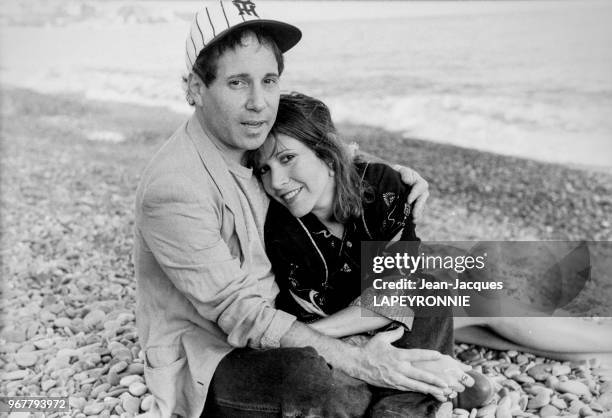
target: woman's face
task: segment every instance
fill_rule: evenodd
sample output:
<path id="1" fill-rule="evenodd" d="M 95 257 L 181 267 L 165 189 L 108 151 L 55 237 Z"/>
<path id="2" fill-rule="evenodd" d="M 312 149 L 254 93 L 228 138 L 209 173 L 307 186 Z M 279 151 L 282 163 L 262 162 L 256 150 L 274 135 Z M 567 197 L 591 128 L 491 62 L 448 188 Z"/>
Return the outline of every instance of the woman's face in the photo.
<path id="1" fill-rule="evenodd" d="M 308 147 L 300 141 L 286 135 L 281 134 L 275 138 L 269 135 L 264 143 L 260 159 L 258 172 L 266 192 L 274 199 L 289 209 L 293 216 L 300 217 L 312 212 L 320 219 L 325 220 L 331 218 L 334 192 L 334 171 Z"/>

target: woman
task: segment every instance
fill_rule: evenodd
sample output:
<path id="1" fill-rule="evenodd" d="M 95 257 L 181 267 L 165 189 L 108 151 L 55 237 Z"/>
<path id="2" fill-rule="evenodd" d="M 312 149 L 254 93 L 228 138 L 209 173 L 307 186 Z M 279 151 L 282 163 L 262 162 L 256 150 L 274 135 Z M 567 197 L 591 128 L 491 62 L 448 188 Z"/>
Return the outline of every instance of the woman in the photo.
<path id="1" fill-rule="evenodd" d="M 433 349 L 448 355 L 440 361 L 422 362 L 415 365 L 445 378 L 450 387 L 459 392 L 473 384 L 473 379 L 464 373 L 471 368 L 452 359 L 453 341 L 452 315 L 441 318 L 414 317 L 406 312 L 406 308 L 394 309 L 360 305 L 360 240 L 388 241 L 395 239 L 418 242 L 407 199 L 410 189 L 405 186 L 395 171 L 383 164 L 354 163 L 338 137 L 327 107 L 321 101 L 299 94 L 281 96 L 276 124 L 265 144 L 247 157 L 272 199 L 265 227 L 266 250 L 271 261 L 281 291 L 277 300 L 277 307 L 293 314 L 319 332 L 336 338 L 351 337 L 352 343 L 362 343 L 367 332 L 373 332 L 392 324 L 400 323 L 410 329 L 395 345 L 399 347 Z M 369 309 L 371 316 L 362 315 L 362 309 Z"/>
<path id="2" fill-rule="evenodd" d="M 418 241 L 406 197 L 409 191 L 394 171 L 384 165 L 353 161 L 338 137 L 327 107 L 321 101 L 299 94 L 281 96 L 276 123 L 264 145 L 248 156 L 272 201 L 265 229 L 266 246 L 281 290 L 277 303 L 278 307 L 292 313 L 318 331 L 333 337 L 348 337 L 355 341 L 365 338 L 364 333 L 373 332 L 394 323 L 399 323 L 410 329 L 396 345 L 407 348 L 429 348 L 451 355 L 453 342 L 453 319 L 449 316 L 442 318 L 414 317 L 414 313 L 362 304 L 360 272 L 360 241 Z M 519 322 L 510 318 L 462 318 L 457 321 L 460 326 L 477 325 L 488 326 L 515 344 L 511 348 L 559 357 L 559 353 L 571 353 L 563 358 L 577 358 L 607 352 L 599 357 L 609 356 L 610 347 L 604 344 L 594 350 L 593 340 L 603 341 L 604 327 L 574 319 L 545 318 Z M 461 365 L 423 364 L 424 368 L 439 372 L 449 367 L 460 371 Z M 552 324 L 557 329 L 564 329 L 553 339 L 557 352 L 551 352 L 549 338 Z M 473 332 L 467 335 L 471 343 L 484 343 L 483 338 Z M 447 374 L 451 380 L 458 376 Z"/>

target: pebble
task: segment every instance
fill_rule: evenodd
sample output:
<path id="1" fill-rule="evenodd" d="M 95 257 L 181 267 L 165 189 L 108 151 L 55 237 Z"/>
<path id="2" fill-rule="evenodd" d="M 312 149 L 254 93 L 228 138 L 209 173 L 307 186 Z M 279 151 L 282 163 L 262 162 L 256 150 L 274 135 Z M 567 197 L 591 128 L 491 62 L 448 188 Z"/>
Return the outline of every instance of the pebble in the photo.
<path id="1" fill-rule="evenodd" d="M 64 317 L 59 317 L 54 320 L 54 326 L 58 328 L 61 328 L 70 327 L 72 323 L 72 321 L 70 318 Z"/>
<path id="2" fill-rule="evenodd" d="M 18 380 L 22 380 L 26 378 L 28 376 L 29 372 L 28 370 L 17 370 L 6 373 L 3 374 L 3 380 L 9 380 L 7 381 Z"/>
<path id="3" fill-rule="evenodd" d="M 510 379 L 521 374 L 521 371 L 518 365 L 513 365 L 515 364 L 511 365 L 504 370 L 504 375 Z"/>
<path id="4" fill-rule="evenodd" d="M 538 409 L 544 406 L 549 404 L 551 399 L 550 393 L 544 391 L 537 393 L 533 398 L 528 401 L 527 408 L 530 409 Z"/>
<path id="5" fill-rule="evenodd" d="M 104 311 L 96 309 L 88 313 L 83 319 L 84 324 L 87 328 L 92 329 L 97 328 L 97 326 L 103 323 L 106 317 Z"/>
<path id="6" fill-rule="evenodd" d="M 523 373 L 523 374 L 518 375 L 513 377 L 514 380 L 520 383 L 525 384 L 535 383 L 536 380 L 534 378 Z"/>
<path id="7" fill-rule="evenodd" d="M 517 365 L 519 365 L 519 366 L 527 364 L 529 362 L 529 358 L 526 356 L 522 354 L 519 354 L 515 359 Z"/>
<path id="8" fill-rule="evenodd" d="M 477 414 L 476 412 L 476 417 L 494 416 L 495 412 L 498 406 L 494 404 L 490 404 L 483 407 L 479 408 Z"/>
<path id="9" fill-rule="evenodd" d="M 135 382 L 131 384 L 130 384 L 128 389 L 130 393 L 134 396 L 139 397 L 145 393 L 146 393 L 147 389 L 147 387 L 144 383 L 140 382 Z"/>
<path id="10" fill-rule="evenodd" d="M 571 373 L 571 368 L 566 364 L 554 364 L 552 368 L 551 372 L 553 376 L 567 375 Z"/>
<path id="11" fill-rule="evenodd" d="M 52 379 L 50 379 L 42 381 L 41 385 L 41 389 L 45 392 L 52 388 L 53 387 L 57 384 L 57 381 Z"/>
<path id="12" fill-rule="evenodd" d="M 90 396 L 93 398 L 97 398 L 101 393 L 106 392 L 112 387 L 109 383 L 103 383 L 99 385 L 98 385 L 91 390 Z"/>
<path id="13" fill-rule="evenodd" d="M 134 374 L 143 375 L 144 373 L 144 364 L 140 363 L 133 363 L 128 366 L 126 373 L 130 374 Z"/>
<path id="14" fill-rule="evenodd" d="M 608 410 L 612 410 L 612 392 L 604 392 L 604 393 L 600 395 L 597 399 L 597 403 L 599 404 L 604 408 Z"/>
<path id="15" fill-rule="evenodd" d="M 552 405 L 561 410 L 566 409 L 568 408 L 567 404 L 564 400 L 557 397 L 553 397 L 551 400 L 551 405 Z"/>
<path id="16" fill-rule="evenodd" d="M 590 396 L 590 392 L 587 386 L 581 382 L 575 381 L 568 381 L 563 382 L 559 382 L 555 389 L 560 392 L 565 393 L 570 393 L 574 394 L 578 396 Z"/>
<path id="17" fill-rule="evenodd" d="M 143 411 L 149 411 L 152 407 L 155 400 L 154 396 L 152 394 L 148 394 L 143 397 L 141 401 L 140 408 Z"/>
<path id="18" fill-rule="evenodd" d="M 50 339 L 41 339 L 43 340 L 38 340 L 33 342 L 34 346 L 39 350 L 45 350 L 53 346 L 54 342 Z"/>
<path id="19" fill-rule="evenodd" d="M 139 412 L 140 405 L 140 401 L 139 399 L 128 394 L 126 395 L 128 396 L 123 397 L 122 404 L 123 409 L 127 412 L 129 413 L 136 414 Z M 451 405 L 451 410 L 452 408 L 452 403 Z M 449 416 L 450 418 L 450 413 Z"/>
<path id="20" fill-rule="evenodd" d="M 118 374 L 122 372 L 127 369 L 128 365 L 129 364 L 125 361 L 120 361 L 118 362 L 112 366 L 110 368 L 109 372 L 112 373 Z"/>
<path id="21" fill-rule="evenodd" d="M 552 405 L 544 405 L 539 411 L 539 415 L 542 417 L 546 417 L 557 416 L 560 414 L 560 410 L 554 406 Z"/>
<path id="22" fill-rule="evenodd" d="M 510 397 L 506 396 L 501 398 L 497 406 L 495 414 L 495 418 L 511 418 L 512 416 L 511 411 L 512 401 Z"/>
<path id="23" fill-rule="evenodd" d="M 550 376 L 551 366 L 547 364 L 537 364 L 527 370 L 527 374 L 531 377 L 537 381 L 544 381 Z"/>
<path id="24" fill-rule="evenodd" d="M 17 365 L 24 368 L 29 367 L 35 366 L 38 360 L 38 355 L 34 352 L 20 352 L 14 355 L 14 359 Z"/>
<path id="25" fill-rule="evenodd" d="M 579 415 L 582 417 L 584 417 L 596 415 L 594 411 L 587 405 L 584 406 L 579 409 Z"/>
<path id="26" fill-rule="evenodd" d="M 143 382 L 143 378 L 139 375 L 128 375 L 121 378 L 119 384 L 122 386 L 129 387 L 132 383 L 137 382 Z"/>
<path id="27" fill-rule="evenodd" d="M 70 407 L 75 409 L 82 410 L 85 406 L 87 403 L 85 397 L 74 396 L 70 396 L 69 399 L 69 405 Z"/>
<path id="28" fill-rule="evenodd" d="M 469 363 L 473 362 L 482 358 L 478 350 L 474 349 L 470 349 L 462 352 L 457 355 L 457 356 L 462 362 Z"/>
<path id="29" fill-rule="evenodd" d="M 83 413 L 88 416 L 93 415 L 97 415 L 104 410 L 105 407 L 104 403 L 100 402 L 95 402 L 93 403 L 87 404 L 83 409 Z"/>
<path id="30" fill-rule="evenodd" d="M 121 403 L 121 400 L 116 397 L 106 396 L 103 401 L 107 409 L 111 410 Z"/>

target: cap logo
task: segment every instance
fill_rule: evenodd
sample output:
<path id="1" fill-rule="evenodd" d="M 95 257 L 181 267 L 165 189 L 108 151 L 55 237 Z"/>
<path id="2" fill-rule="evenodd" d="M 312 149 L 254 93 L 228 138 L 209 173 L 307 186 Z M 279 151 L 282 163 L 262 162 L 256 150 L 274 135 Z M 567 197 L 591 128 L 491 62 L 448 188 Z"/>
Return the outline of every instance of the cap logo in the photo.
<path id="1" fill-rule="evenodd" d="M 259 17 L 256 12 L 255 9 L 256 6 L 254 2 L 249 0 L 233 0 L 232 3 L 238 9 L 240 17 L 241 16 L 245 14 L 252 16 Z"/>

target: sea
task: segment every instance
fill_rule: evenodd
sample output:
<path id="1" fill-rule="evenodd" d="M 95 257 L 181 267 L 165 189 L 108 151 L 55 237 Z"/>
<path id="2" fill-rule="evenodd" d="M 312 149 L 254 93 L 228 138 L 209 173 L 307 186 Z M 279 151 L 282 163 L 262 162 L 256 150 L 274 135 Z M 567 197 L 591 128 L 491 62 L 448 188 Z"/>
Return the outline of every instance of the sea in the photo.
<path id="1" fill-rule="evenodd" d="M 607 169 L 612 166 L 612 0 L 456 1 L 255 1 L 256 6 L 260 16 L 277 18 L 297 25 L 303 32 L 303 40 L 286 54 L 286 68 L 281 84 L 284 91 L 300 91 L 320 98 L 329 104 L 336 122 L 382 127 L 409 137 L 550 162 Z M 0 87 L 23 87 L 42 92 L 79 94 L 87 100 L 103 100 L 161 106 L 183 113 L 191 112 L 184 99 L 180 76 L 186 72 L 184 54 L 185 38 L 194 13 L 201 5 L 201 1 L 3 0 L 0 10 Z"/>

